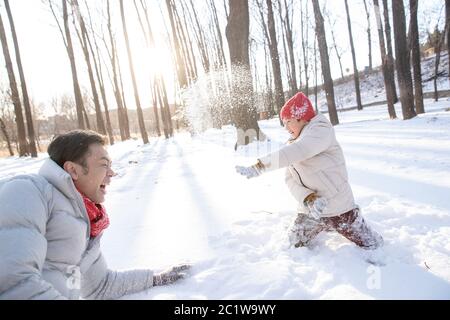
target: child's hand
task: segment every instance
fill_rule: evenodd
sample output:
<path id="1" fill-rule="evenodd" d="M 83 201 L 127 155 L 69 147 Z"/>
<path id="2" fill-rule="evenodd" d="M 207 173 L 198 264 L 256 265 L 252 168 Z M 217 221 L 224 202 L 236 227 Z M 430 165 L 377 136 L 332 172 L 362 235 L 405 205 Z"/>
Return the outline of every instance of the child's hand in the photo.
<path id="1" fill-rule="evenodd" d="M 236 166 L 236 172 L 242 175 L 247 177 L 247 179 L 253 178 L 258 176 L 262 174 L 264 170 L 264 166 L 258 159 L 258 162 L 256 164 L 249 167 L 240 166 Z"/>
<path id="2" fill-rule="evenodd" d="M 308 208 L 312 217 L 319 220 L 323 212 L 327 205 L 327 201 L 324 197 L 319 197 L 314 193 L 308 196 L 305 200 L 305 204 Z"/>

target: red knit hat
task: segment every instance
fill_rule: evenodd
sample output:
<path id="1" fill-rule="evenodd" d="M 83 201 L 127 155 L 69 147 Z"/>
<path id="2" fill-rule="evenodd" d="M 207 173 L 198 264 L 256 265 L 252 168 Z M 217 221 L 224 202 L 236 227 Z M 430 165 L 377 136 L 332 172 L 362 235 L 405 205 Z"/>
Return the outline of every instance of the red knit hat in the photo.
<path id="1" fill-rule="evenodd" d="M 280 112 L 280 116 L 281 120 L 294 119 L 309 121 L 313 118 L 316 114 L 312 105 L 311 101 L 301 92 L 299 92 L 285 103 Z"/>

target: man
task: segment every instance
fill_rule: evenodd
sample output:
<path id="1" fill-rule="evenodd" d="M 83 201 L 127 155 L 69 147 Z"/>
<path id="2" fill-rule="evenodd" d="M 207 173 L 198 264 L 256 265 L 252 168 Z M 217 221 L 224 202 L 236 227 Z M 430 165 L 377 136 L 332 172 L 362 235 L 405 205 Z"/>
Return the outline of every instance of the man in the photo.
<path id="1" fill-rule="evenodd" d="M 151 270 L 135 270 L 120 272 L 109 270 L 100 249 L 100 242 L 103 231 L 109 226 L 109 220 L 103 205 L 107 188 L 114 174 L 111 165 L 111 160 L 104 146 L 105 142 L 103 137 L 94 132 L 77 130 L 56 137 L 47 148 L 50 156 L 41 167 L 38 175 L 25 175 L 17 176 L 0 184 L 0 299 L 80 299 L 114 299 L 156 286 L 169 284 L 185 276 L 185 271 L 190 267 L 186 265 L 173 268 L 155 276 Z"/>

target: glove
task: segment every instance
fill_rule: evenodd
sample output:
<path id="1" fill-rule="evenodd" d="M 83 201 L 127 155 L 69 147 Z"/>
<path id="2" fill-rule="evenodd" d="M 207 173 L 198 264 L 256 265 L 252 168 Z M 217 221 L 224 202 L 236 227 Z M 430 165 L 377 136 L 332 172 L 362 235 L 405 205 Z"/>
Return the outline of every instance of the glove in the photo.
<path id="1" fill-rule="evenodd" d="M 236 166 L 236 172 L 242 175 L 247 177 L 247 179 L 253 178 L 258 176 L 262 174 L 265 169 L 265 168 L 261 161 L 259 159 L 258 162 L 256 164 L 249 167 L 240 166 Z"/>
<path id="2" fill-rule="evenodd" d="M 314 193 L 306 197 L 304 201 L 304 205 L 308 208 L 311 216 L 316 219 L 320 219 L 321 216 L 328 203 L 326 199 L 322 197 L 319 197 Z"/>
<path id="3" fill-rule="evenodd" d="M 187 275 L 186 270 L 190 269 L 191 265 L 179 265 L 181 266 L 176 266 L 159 274 L 153 276 L 153 286 L 158 286 L 167 285 L 171 284 L 180 279 L 182 279 Z"/>

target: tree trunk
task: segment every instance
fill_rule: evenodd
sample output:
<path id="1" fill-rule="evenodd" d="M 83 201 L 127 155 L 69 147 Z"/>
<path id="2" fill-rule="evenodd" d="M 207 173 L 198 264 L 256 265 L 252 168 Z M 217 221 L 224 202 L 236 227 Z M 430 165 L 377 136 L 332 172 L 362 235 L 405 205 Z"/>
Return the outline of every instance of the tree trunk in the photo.
<path id="1" fill-rule="evenodd" d="M 176 6 L 174 2 L 171 2 L 173 15 L 175 19 L 176 31 L 180 41 L 184 64 L 187 71 L 188 77 L 188 84 L 197 79 L 197 74 L 198 74 L 196 62 L 194 55 L 192 44 L 189 33 L 187 29 L 186 20 L 183 14 L 183 21 L 179 14 Z"/>
<path id="2" fill-rule="evenodd" d="M 210 6 L 212 10 L 214 20 L 214 24 L 216 29 L 217 36 L 219 41 L 218 46 L 219 44 L 218 52 L 220 64 L 225 70 L 227 69 L 227 65 L 225 57 L 222 35 L 217 14 L 216 6 L 215 5 L 215 1 L 211 0 L 210 1 Z"/>
<path id="3" fill-rule="evenodd" d="M 115 42 L 112 31 L 111 18 L 110 6 L 110 2 L 111 1 L 107 0 L 107 13 L 108 17 L 107 24 L 110 42 L 111 48 L 110 57 L 113 74 L 112 81 L 113 79 L 113 88 L 115 99 L 117 104 L 117 108 L 119 128 L 121 138 L 121 142 L 122 141 L 128 140 L 129 134 L 127 135 L 125 128 L 125 124 L 124 107 L 121 94 L 121 90 L 119 86 L 118 79 L 118 75 L 116 61 L 116 49 Z M 107 48 L 109 53 L 108 46 Z"/>
<path id="4" fill-rule="evenodd" d="M 403 59 L 408 56 L 408 51 L 406 35 L 406 25 L 403 1 L 393 1 L 392 6 L 393 12 L 394 30 L 397 74 L 400 90 L 400 97 L 402 108 L 403 117 L 405 120 L 410 119 L 416 116 L 416 113 L 414 109 L 414 102 L 413 87 L 409 59 Z"/>
<path id="5" fill-rule="evenodd" d="M 10 54 L 3 22 L 1 15 L 0 16 L 0 38 L 2 45 L 4 57 L 5 62 L 9 80 L 10 83 L 11 97 L 14 106 L 15 114 L 15 118 L 17 126 L 19 154 L 20 157 L 26 156 L 28 154 L 25 127 L 20 98 L 18 89 L 17 84 L 14 73 L 13 66 Z"/>
<path id="6" fill-rule="evenodd" d="M 23 103 L 25 111 L 27 128 L 28 133 L 29 151 L 32 157 L 37 157 L 37 152 L 36 143 L 35 132 L 32 119 L 33 119 L 31 109 L 27 88 L 19 47 L 15 26 L 11 10 L 9 3 L 9 0 L 5 0 L 5 6 L 10 24 L 13 41 L 15 49 L 16 61 L 18 68 L 22 91 Z"/>
<path id="7" fill-rule="evenodd" d="M 335 23 L 332 24 L 331 19 L 329 14 L 326 15 L 329 24 L 330 26 L 330 30 L 332 38 L 333 43 L 332 46 L 334 48 L 338 61 L 340 69 L 341 77 L 342 80 L 344 78 L 344 74 L 343 70 L 341 53 L 339 52 L 337 43 L 334 30 L 335 26 Z"/>
<path id="8" fill-rule="evenodd" d="M 149 49 L 151 50 L 155 49 L 154 38 L 153 32 L 151 26 L 147 6 L 145 2 L 141 0 L 141 6 L 143 10 L 146 21 L 147 29 L 146 31 L 142 22 L 141 27 L 145 37 L 148 42 L 147 44 Z M 159 138 L 161 136 L 160 123 L 159 118 L 159 114 L 157 105 L 159 100 L 157 98 L 157 77 L 158 76 L 154 75 L 153 80 L 151 84 L 151 90 L 153 98 L 153 108 L 155 120 L 156 132 Z M 139 12 L 138 8 L 136 4 L 136 0 L 134 0 L 136 10 L 139 17 Z M 167 136 L 166 134 L 166 138 L 168 138 Z M 152 58 L 154 57 L 149 57 Z"/>
<path id="9" fill-rule="evenodd" d="M 278 1 L 280 9 L 280 18 L 284 27 L 287 49 L 288 58 L 286 58 L 287 64 L 290 65 L 290 96 L 294 96 L 298 90 L 296 70 L 295 62 L 294 49 L 293 35 L 292 28 L 292 20 L 290 16 L 289 9 L 287 2 L 287 0 L 284 0 L 285 19 L 282 19 L 281 12 L 281 1 L 279 0 Z M 290 3 L 292 8 L 292 0 Z"/>
<path id="10" fill-rule="evenodd" d="M 173 46 L 175 53 L 175 61 L 178 79 L 179 84 L 180 88 L 185 88 L 188 84 L 185 66 L 185 62 L 182 56 L 181 49 L 180 39 L 179 39 L 175 24 L 174 17 L 171 5 L 171 0 L 166 0 L 166 6 L 168 11 L 172 32 L 173 42 Z"/>
<path id="11" fill-rule="evenodd" d="M 86 127 L 83 118 L 84 103 L 83 102 L 81 91 L 78 79 L 77 71 L 74 52 L 73 47 L 70 30 L 69 23 L 68 11 L 67 6 L 67 0 L 62 0 L 63 10 L 63 15 L 65 34 L 65 39 L 63 39 L 65 42 L 68 55 L 70 62 L 72 74 L 72 79 L 73 83 L 77 114 L 78 124 L 79 129 L 85 129 Z"/>
<path id="12" fill-rule="evenodd" d="M 130 46 L 125 17 L 124 7 L 123 0 L 120 0 L 120 7 L 122 22 L 125 41 L 126 44 L 130 71 L 132 80 L 136 105 L 138 117 L 139 126 L 144 145 L 149 142 L 144 120 L 143 113 L 141 106 L 138 89 L 135 75 L 134 68 L 133 60 Z"/>
<path id="13" fill-rule="evenodd" d="M 266 109 L 269 113 L 269 117 L 272 118 L 276 113 L 274 109 L 274 103 L 272 85 L 273 81 L 270 66 L 269 68 L 270 62 L 270 55 L 268 51 L 268 45 L 266 45 L 267 38 L 265 38 L 264 47 L 265 58 L 265 62 L 264 67 L 265 65 L 266 83 L 267 94 L 266 103 Z"/>
<path id="14" fill-rule="evenodd" d="M 90 119 L 89 121 L 89 116 L 85 107 L 84 105 L 83 107 L 83 112 L 84 120 L 86 125 L 86 129 L 89 130 L 91 130 Z"/>
<path id="15" fill-rule="evenodd" d="M 425 112 L 424 108 L 422 83 L 421 66 L 420 48 L 417 16 L 418 8 L 418 0 L 409 0 L 410 10 L 410 19 L 409 38 L 411 47 L 410 48 L 412 55 L 411 55 L 413 67 L 414 79 L 414 92 L 416 111 L 417 115 Z"/>
<path id="16" fill-rule="evenodd" d="M 250 143 L 255 139 L 263 140 L 264 136 L 258 125 L 256 111 L 253 104 L 253 92 L 252 77 L 250 69 L 249 54 L 249 9 L 248 0 L 229 0 L 229 6 L 230 12 L 228 18 L 226 30 L 226 35 L 228 42 L 232 72 L 232 88 L 231 105 L 233 106 L 232 115 L 232 120 L 238 132 L 238 140 L 235 146 L 235 150 L 238 145 L 246 145 Z"/>
<path id="17" fill-rule="evenodd" d="M 211 64 L 204 34 L 203 30 L 201 26 L 198 18 L 198 14 L 195 9 L 194 2 L 190 1 L 191 10 L 187 9 L 182 1 L 181 3 L 184 15 L 189 17 L 190 23 L 190 29 L 193 30 L 196 43 L 198 49 L 200 53 L 201 60 L 205 73 L 209 73 L 211 68 Z M 193 14 L 190 14 L 192 10 Z M 195 19 L 195 24 L 193 23 Z M 187 11 L 187 14 L 184 13 Z"/>
<path id="18" fill-rule="evenodd" d="M 0 128 L 4 136 L 7 143 L 8 149 L 10 156 L 14 156 L 14 153 L 12 148 L 10 139 L 8 133 L 6 129 L 6 126 L 2 118 L 0 118 Z"/>
<path id="19" fill-rule="evenodd" d="M 162 125 L 163 123 L 163 130 L 165 138 L 168 139 L 170 135 L 169 134 L 169 127 L 167 119 L 167 115 L 163 108 L 163 104 L 162 93 L 159 85 L 158 84 L 159 78 L 155 79 L 154 87 L 155 97 L 157 101 L 160 106 Z"/>
<path id="20" fill-rule="evenodd" d="M 156 86 L 155 84 L 156 80 L 155 80 L 152 86 L 153 108 L 155 120 L 155 126 L 156 132 L 159 138 L 161 135 L 161 129 L 160 122 L 159 113 L 157 105 L 158 103 L 157 99 Z"/>
<path id="21" fill-rule="evenodd" d="M 445 35 L 447 27 L 447 25 L 446 24 L 444 31 L 437 38 L 434 49 L 435 53 L 435 57 L 434 76 L 433 80 L 434 88 L 434 101 L 438 101 L 439 97 L 437 84 L 437 80 L 439 76 L 438 73 L 439 66 L 440 62 L 441 50 L 442 45 L 445 40 Z M 435 30 L 439 30 L 437 24 Z"/>
<path id="22" fill-rule="evenodd" d="M 446 23 L 447 29 L 446 27 L 447 33 L 447 45 L 448 59 L 450 59 L 450 0 L 445 0 L 446 14 Z M 450 81 L 450 63 L 448 63 L 448 73 L 449 83 Z"/>
<path id="23" fill-rule="evenodd" d="M 354 75 L 354 80 L 356 97 L 357 107 L 358 110 L 362 110 L 363 108 L 361 100 L 359 73 L 357 66 L 355 50 L 354 45 L 351 24 L 350 14 L 348 6 L 348 1 L 344 0 L 345 7 L 346 11 L 347 21 L 349 36 L 351 50 L 352 56 Z"/>
<path id="24" fill-rule="evenodd" d="M 383 0 L 384 14 L 385 30 L 387 50 L 387 62 L 388 70 L 389 84 L 394 95 L 394 103 L 398 103 L 398 98 L 396 89 L 395 76 L 395 68 L 393 54 L 392 42 L 390 22 L 389 15 L 389 9 L 387 0 Z"/>
<path id="25" fill-rule="evenodd" d="M 97 61 L 96 56 L 89 38 L 87 38 L 90 49 L 93 59 L 98 83 L 103 103 L 105 115 L 106 123 L 106 130 L 109 138 L 109 142 L 112 146 L 114 143 L 114 137 L 109 112 L 109 108 L 104 84 L 103 75 L 100 59 L 100 51 L 97 44 L 95 40 L 95 35 L 94 38 L 96 49 L 96 53 L 99 60 Z"/>
<path id="26" fill-rule="evenodd" d="M 308 6 L 308 2 L 304 2 L 306 3 L 305 9 L 305 13 L 304 14 L 303 7 L 303 2 L 304 1 L 300 2 L 300 11 L 301 9 L 300 16 L 301 19 L 300 24 L 301 30 L 302 48 L 304 68 L 305 78 L 305 92 L 304 92 L 306 96 L 309 96 L 309 77 L 308 48 L 309 44 L 308 39 L 308 28 L 307 23 L 309 20 Z"/>
<path id="27" fill-rule="evenodd" d="M 125 92 L 123 82 L 123 78 L 121 69 L 120 65 L 121 65 L 117 50 L 116 51 L 116 56 L 117 64 L 118 76 L 120 84 L 120 91 L 121 99 L 123 103 L 123 111 L 124 127 L 126 136 L 126 140 L 131 138 L 129 122 L 128 111 L 127 104 L 125 96 Z"/>
<path id="28" fill-rule="evenodd" d="M 272 0 L 265 0 L 268 8 L 268 24 L 269 42 L 269 46 L 271 57 L 275 88 L 275 99 L 277 114 L 279 112 L 285 101 L 283 88 L 281 74 L 281 69 L 280 65 L 278 49 L 277 44 L 277 40 L 273 10 L 272 4 Z"/>
<path id="29" fill-rule="evenodd" d="M 313 47 L 314 55 L 314 69 L 315 85 L 314 89 L 315 101 L 315 108 L 316 112 L 319 112 L 318 107 L 318 76 L 317 78 L 318 73 L 317 49 L 317 37 L 315 37 L 314 42 L 314 49 Z"/>
<path id="30" fill-rule="evenodd" d="M 168 100 L 168 96 L 167 94 L 165 82 L 162 76 L 159 77 L 160 88 L 162 96 L 162 99 L 163 103 L 161 112 L 165 113 L 168 126 L 169 133 L 169 137 L 173 137 L 174 134 L 173 125 L 171 114 L 170 107 Z"/>
<path id="31" fill-rule="evenodd" d="M 88 43 L 88 35 L 85 23 L 79 7 L 78 0 L 73 0 L 72 4 L 74 12 L 76 16 L 80 27 L 81 35 L 77 31 L 84 56 L 88 71 L 88 74 L 92 92 L 95 109 L 97 129 L 102 135 L 106 135 L 106 130 L 102 114 L 98 93 L 96 86 L 91 60 L 89 52 Z"/>
<path id="32" fill-rule="evenodd" d="M 372 71 L 373 67 L 372 62 L 372 48 L 371 31 L 370 16 L 370 12 L 368 9 L 367 5 L 366 0 L 363 0 L 364 7 L 365 9 L 368 26 L 367 27 L 367 31 L 368 47 L 369 53 L 368 51 L 369 63 L 369 71 Z"/>
<path id="33" fill-rule="evenodd" d="M 323 17 L 320 9 L 318 0 L 312 0 L 313 5 L 316 24 L 316 32 L 319 49 L 321 60 L 322 70 L 327 101 L 330 121 L 333 125 L 339 124 L 338 114 L 337 113 L 335 101 L 333 81 L 331 76 L 329 60 L 328 49 L 326 37 Z"/>
<path id="34" fill-rule="evenodd" d="M 385 44 L 384 37 L 383 27 L 381 17 L 379 4 L 378 0 L 373 0 L 374 6 L 375 16 L 377 25 L 379 40 L 380 49 L 382 65 L 382 70 L 385 87 L 386 95 L 387 102 L 390 119 L 396 119 L 396 113 L 394 105 L 394 94 L 392 91 L 392 87 L 390 84 L 388 68 L 388 61 Z"/>

